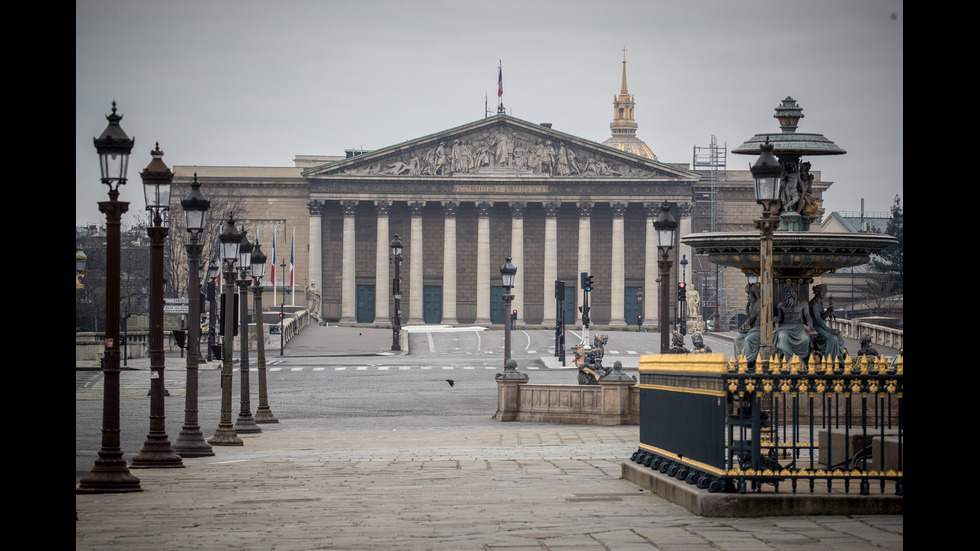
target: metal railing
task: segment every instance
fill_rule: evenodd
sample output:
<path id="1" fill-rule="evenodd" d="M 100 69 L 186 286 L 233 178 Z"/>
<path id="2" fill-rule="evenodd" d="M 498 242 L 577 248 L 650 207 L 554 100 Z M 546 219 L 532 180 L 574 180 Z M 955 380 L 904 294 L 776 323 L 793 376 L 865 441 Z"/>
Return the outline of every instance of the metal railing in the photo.
<path id="1" fill-rule="evenodd" d="M 850 357 L 839 364 L 824 363 L 809 369 L 797 358 L 765 368 L 760 364 L 751 368 L 728 359 L 728 366 L 702 365 L 700 370 L 680 371 L 677 366 L 661 365 L 670 356 L 653 356 L 649 362 L 640 362 L 641 414 L 640 447 L 631 460 L 713 492 L 781 492 L 788 485 L 791 491 L 850 493 L 855 485 L 861 495 L 869 495 L 874 485 L 879 493 L 903 494 L 903 358 Z M 664 409 L 682 412 L 685 424 L 671 424 Z"/>

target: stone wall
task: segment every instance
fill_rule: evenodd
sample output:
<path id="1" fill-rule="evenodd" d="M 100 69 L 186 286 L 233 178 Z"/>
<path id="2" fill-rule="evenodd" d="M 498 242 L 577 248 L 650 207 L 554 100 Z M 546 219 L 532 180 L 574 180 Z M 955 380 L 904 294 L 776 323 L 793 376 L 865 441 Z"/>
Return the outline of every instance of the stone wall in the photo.
<path id="1" fill-rule="evenodd" d="M 529 384 L 525 381 L 498 379 L 498 410 L 495 418 L 499 421 L 604 425 L 639 425 L 639 390 L 634 381 L 602 381 L 597 385 L 553 384 Z"/>

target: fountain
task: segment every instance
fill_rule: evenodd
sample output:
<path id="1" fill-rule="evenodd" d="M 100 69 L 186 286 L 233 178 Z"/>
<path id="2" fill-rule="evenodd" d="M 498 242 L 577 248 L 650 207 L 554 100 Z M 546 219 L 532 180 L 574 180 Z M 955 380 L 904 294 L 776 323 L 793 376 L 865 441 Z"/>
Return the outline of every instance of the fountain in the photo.
<path id="1" fill-rule="evenodd" d="M 761 232 L 717 232 L 693 234 L 680 239 L 697 253 L 706 255 L 715 264 L 737 268 L 747 275 L 761 276 L 763 283 L 763 303 L 771 307 L 762 309 L 763 343 L 767 343 L 765 330 L 767 318 L 778 313 L 770 306 L 779 304 L 788 287 L 792 285 L 802 303 L 809 301 L 810 287 L 815 277 L 844 268 L 862 265 L 870 261 L 870 255 L 896 243 L 896 237 L 885 234 L 811 232 L 810 225 L 817 217 L 818 206 L 811 194 L 813 177 L 810 173 L 810 163 L 804 161 L 804 157 L 827 155 L 841 155 L 847 152 L 822 135 L 797 132 L 798 121 L 803 118 L 802 110 L 792 97 L 787 97 L 777 108 L 774 117 L 779 120 L 781 132 L 757 134 L 733 151 L 738 154 L 759 155 L 759 162 L 752 168 L 754 176 L 769 152 L 770 166 L 761 168 L 775 169 L 774 180 L 779 184 L 774 191 L 779 194 L 767 200 L 758 199 L 764 206 L 762 219 L 755 221 Z M 766 277 L 771 277 L 770 295 L 766 296 Z M 763 267 L 768 264 L 772 268 L 770 273 Z M 771 253 L 767 249 L 767 238 Z"/>

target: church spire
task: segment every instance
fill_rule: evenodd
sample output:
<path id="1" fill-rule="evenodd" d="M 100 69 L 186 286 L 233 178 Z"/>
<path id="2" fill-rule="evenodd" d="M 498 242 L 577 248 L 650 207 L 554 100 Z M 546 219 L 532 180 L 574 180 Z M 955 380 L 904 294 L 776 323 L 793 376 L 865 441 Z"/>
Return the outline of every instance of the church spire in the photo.
<path id="1" fill-rule="evenodd" d="M 619 149 L 655 160 L 658 158 L 653 152 L 643 141 L 636 137 L 637 125 L 634 119 L 634 108 L 635 104 L 634 97 L 629 94 L 627 86 L 626 61 L 626 48 L 623 49 L 621 89 L 620 93 L 614 97 L 614 117 L 610 125 L 612 137 L 602 143 Z"/>
<path id="2" fill-rule="evenodd" d="M 633 97 L 628 92 L 627 86 L 625 48 L 624 46 L 623 53 L 623 65 L 622 74 L 621 91 L 618 96 L 614 97 L 614 119 L 610 126 L 611 127 L 613 136 L 634 136 L 636 132 L 637 126 L 634 120 L 634 109 L 635 103 Z"/>
<path id="3" fill-rule="evenodd" d="M 620 95 L 627 95 L 628 93 L 627 85 L 626 66 L 626 59 L 625 54 L 626 50 L 624 46 L 623 53 L 624 51 L 623 59 L 622 64 L 623 62 L 622 79 L 621 90 Z"/>

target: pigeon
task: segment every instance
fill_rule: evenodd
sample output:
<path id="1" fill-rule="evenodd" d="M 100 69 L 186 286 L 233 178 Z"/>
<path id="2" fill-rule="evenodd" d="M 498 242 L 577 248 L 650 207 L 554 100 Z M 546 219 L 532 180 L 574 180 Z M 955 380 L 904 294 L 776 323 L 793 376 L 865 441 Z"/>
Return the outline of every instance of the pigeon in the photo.
<path id="1" fill-rule="evenodd" d="M 454 380 L 450 379 L 446 379 L 446 382 L 448 382 L 451 388 L 452 387 L 454 386 Z"/>

